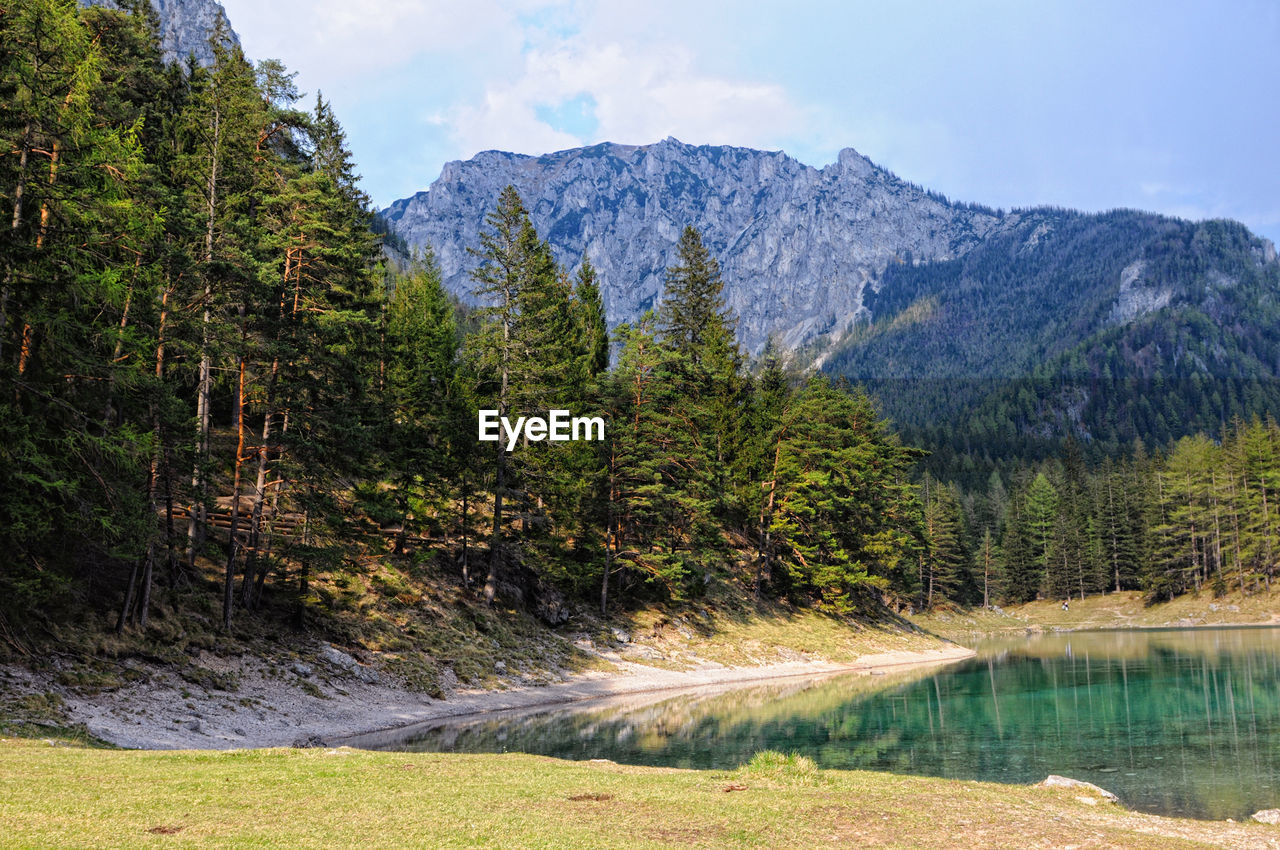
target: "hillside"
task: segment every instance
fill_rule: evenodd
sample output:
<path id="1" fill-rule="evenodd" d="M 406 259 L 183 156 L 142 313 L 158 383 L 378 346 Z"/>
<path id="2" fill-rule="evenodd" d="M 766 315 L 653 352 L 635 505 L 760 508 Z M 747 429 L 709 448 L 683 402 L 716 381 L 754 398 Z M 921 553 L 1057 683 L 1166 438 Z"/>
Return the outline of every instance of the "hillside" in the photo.
<path id="1" fill-rule="evenodd" d="M 1280 339 L 1274 331 L 1280 318 L 1280 269 L 1273 246 L 1232 221 L 1189 222 L 1124 210 L 1099 216 L 1041 210 L 957 260 L 891 266 L 867 305 L 874 318 L 819 358 L 824 370 L 866 383 L 908 438 L 935 450 L 934 472 L 947 478 L 961 475 L 959 456 L 978 451 L 997 461 L 1032 460 L 1054 454 L 1068 436 L 1095 454 L 1117 454 L 1139 439 L 1156 448 L 1195 432 L 1221 433 L 1225 423 L 1279 410 Z"/>

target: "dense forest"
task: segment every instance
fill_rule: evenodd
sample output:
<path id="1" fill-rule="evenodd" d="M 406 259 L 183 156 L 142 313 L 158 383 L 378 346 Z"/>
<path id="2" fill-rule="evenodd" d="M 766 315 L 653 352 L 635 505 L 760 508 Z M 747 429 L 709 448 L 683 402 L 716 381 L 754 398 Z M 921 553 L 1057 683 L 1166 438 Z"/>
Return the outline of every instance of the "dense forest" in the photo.
<path id="1" fill-rule="evenodd" d="M 685 228 L 658 309 L 608 334 L 598 280 L 588 259 L 572 280 L 555 261 L 513 188 L 504 192 L 474 250 L 476 308 L 464 308 L 445 294 L 431 253 L 389 263 L 404 250 L 370 211 L 337 117 L 321 96 L 305 109 L 291 74 L 273 60 L 252 67 L 222 30 L 212 33 L 213 64 L 163 65 L 150 3 L 137 0 L 119 11 L 54 0 L 30 0 L 0 10 L 0 197 L 7 215 L 0 246 L 0 625 L 110 608 L 117 630 L 146 629 L 158 595 L 172 606 L 217 587 L 221 629 L 233 630 L 240 613 L 283 601 L 301 623 L 321 604 L 316 583 L 365 571 L 375 560 L 431 558 L 480 602 L 519 601 L 559 623 L 565 595 L 603 611 L 655 600 L 679 605 L 726 584 L 754 597 L 843 611 L 994 602 L 1141 587 L 1155 599 L 1206 586 L 1250 591 L 1270 581 L 1276 553 L 1277 429 L 1271 422 L 1233 425 L 1220 445 L 1202 436 L 1179 441 L 1165 458 L 1127 442 L 1102 456 L 1075 448 L 1002 466 L 980 482 L 919 471 L 922 452 L 892 434 L 866 392 L 838 377 L 789 373 L 772 351 L 750 364 L 738 348 L 716 261 L 693 228 Z M 530 418 L 561 409 L 606 419 L 605 440 L 556 443 L 527 433 L 516 446 L 477 441 L 477 410 Z M 1220 227 L 1208 241 L 1235 238 Z"/>
<path id="2" fill-rule="evenodd" d="M 926 604 L 938 595 L 970 604 L 1029 601 L 1041 595 L 1063 599 L 1118 590 L 1142 590 L 1150 601 L 1168 600 L 1181 593 L 1206 589 L 1218 597 L 1232 590 L 1248 594 L 1271 588 L 1278 546 L 1276 504 L 1280 472 L 1280 426 L 1269 420 L 1232 423 L 1221 443 L 1200 435 L 1181 439 L 1163 456 L 1150 456 L 1140 444 L 1133 455 L 1088 466 L 1076 443 L 1068 444 L 1062 457 L 1020 468 L 1007 480 L 994 471 L 985 487 L 968 490 L 954 484 L 940 484 L 926 473 L 920 487 L 930 557 L 921 562 Z"/>
<path id="3" fill-rule="evenodd" d="M 886 432 L 864 394 L 817 377 L 794 386 L 774 363 L 755 376 L 746 372 L 723 301 L 718 267 L 694 230 L 685 231 L 660 311 L 617 331 L 618 360 L 612 370 L 599 287 L 588 262 L 573 282 L 558 267 L 513 190 L 504 194 L 476 250 L 478 311 L 462 311 L 445 296 L 430 254 L 397 271 L 382 263 L 376 229 L 337 120 L 322 97 L 304 111 L 291 76 L 276 62 L 251 67 L 223 32 L 214 32 L 212 66 L 164 67 L 148 3 L 123 12 L 45 0 L 16 5 L 3 16 L 1 181 L 12 224 L 5 229 L 0 351 L 2 361 L 4 607 L 8 617 L 115 604 L 118 629 L 147 625 L 152 597 L 220 579 L 222 627 L 269 594 L 291 595 L 305 612 L 311 581 L 414 549 L 443 549 L 463 582 L 491 602 L 501 594 L 527 600 L 564 591 L 609 605 L 640 598 L 682 600 L 742 575 L 757 594 L 786 595 L 846 610 L 886 589 L 909 593 L 908 551 L 919 544 L 919 515 L 907 475 L 916 455 Z M 475 439 L 478 408 L 531 417 L 558 408 L 608 417 L 606 441 L 565 443 L 526 440 L 512 451 Z"/>

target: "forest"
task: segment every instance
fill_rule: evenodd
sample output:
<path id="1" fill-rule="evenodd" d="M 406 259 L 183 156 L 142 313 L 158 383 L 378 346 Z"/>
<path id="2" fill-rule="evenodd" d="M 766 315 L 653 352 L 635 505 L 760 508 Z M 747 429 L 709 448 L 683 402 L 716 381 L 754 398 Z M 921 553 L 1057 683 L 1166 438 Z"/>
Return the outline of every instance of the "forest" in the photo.
<path id="1" fill-rule="evenodd" d="M 1020 601 L 1138 587 L 1155 600 L 1204 587 L 1250 591 L 1270 584 L 1276 545 L 1277 425 L 1243 418 L 1219 434 L 1145 448 L 1138 442 L 1101 456 L 1068 442 L 1062 452 L 1005 463 L 983 484 L 922 469 L 928 452 L 899 440 L 865 390 L 838 376 L 794 373 L 773 350 L 750 362 L 738 348 L 717 262 L 693 228 L 683 230 L 658 309 L 610 333 L 590 257 L 572 278 L 555 260 L 514 189 L 504 191 L 473 251 L 474 304 L 468 307 L 446 293 L 430 251 L 396 263 L 381 248 L 387 229 L 370 208 L 339 121 L 322 96 L 305 105 L 290 73 L 274 60 L 251 66 L 223 30 L 212 33 L 213 65 L 163 65 L 151 4 L 136 0 L 125 11 L 33 0 L 0 10 L 0 190 L 7 219 L 0 240 L 0 627 L 7 634 L 33 619 L 65 621 L 86 608 L 113 611 L 116 631 L 145 630 L 161 596 L 169 608 L 215 592 L 223 631 L 274 599 L 305 625 L 324 604 L 317 582 L 362 573 L 381 560 L 433 561 L 483 604 L 516 600 L 559 622 L 555 600 L 569 597 L 604 613 L 647 602 L 683 605 L 723 585 L 761 599 L 847 612 Z M 478 409 L 529 417 L 561 409 L 607 421 L 603 441 L 491 443 L 476 440 Z"/>

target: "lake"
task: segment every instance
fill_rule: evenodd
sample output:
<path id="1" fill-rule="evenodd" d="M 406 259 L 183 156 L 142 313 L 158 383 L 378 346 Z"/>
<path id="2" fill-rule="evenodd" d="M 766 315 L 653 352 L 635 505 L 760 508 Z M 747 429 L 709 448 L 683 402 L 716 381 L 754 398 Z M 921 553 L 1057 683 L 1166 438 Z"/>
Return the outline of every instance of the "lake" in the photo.
<path id="1" fill-rule="evenodd" d="M 730 770 L 764 749 L 803 753 L 825 768 L 860 769 L 1012 783 L 1035 783 L 1054 773 L 1089 781 L 1116 793 L 1126 806 L 1143 811 L 1213 819 L 1246 818 L 1256 810 L 1280 805 L 1280 630 L 1268 628 L 1094 631 L 979 640 L 977 657 L 942 669 L 882 676 L 846 675 L 815 680 L 788 680 L 712 694 L 646 695 L 538 712 L 429 723 L 409 729 L 389 750 L 491 752 L 519 751 L 569 759 L 605 758 L 619 763 Z"/>

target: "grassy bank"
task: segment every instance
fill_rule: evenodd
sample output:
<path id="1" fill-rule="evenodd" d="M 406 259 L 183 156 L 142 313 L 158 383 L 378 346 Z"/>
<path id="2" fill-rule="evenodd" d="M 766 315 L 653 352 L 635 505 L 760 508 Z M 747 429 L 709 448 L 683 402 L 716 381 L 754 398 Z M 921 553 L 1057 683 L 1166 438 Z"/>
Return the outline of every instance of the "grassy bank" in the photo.
<path id="1" fill-rule="evenodd" d="M 1063 610 L 1061 600 L 1040 600 L 998 610 L 936 610 L 910 618 L 917 626 L 932 633 L 953 638 L 975 633 L 996 633 L 1029 629 L 1178 628 L 1221 625 L 1280 625 L 1280 591 L 1266 592 L 1244 595 L 1236 591 L 1218 597 L 1206 590 L 1198 594 L 1189 593 L 1168 602 L 1147 605 L 1141 592 L 1127 591 L 1071 600 L 1068 610 Z"/>
<path id="2" fill-rule="evenodd" d="M 819 771 L 804 759 L 758 756 L 750 766 L 728 772 L 636 768 L 607 763 L 574 763 L 521 755 L 444 755 L 325 750 L 271 750 L 220 752 L 134 752 L 90 750 L 31 741 L 0 740 L 0 844 L 19 846 L 175 847 L 183 846 L 380 847 L 812 847 L 842 844 L 911 847 L 1222 847 L 1275 846 L 1280 829 L 1254 824 L 1201 822 L 1144 815 L 1080 799 L 1079 792 L 857 772 Z"/>

